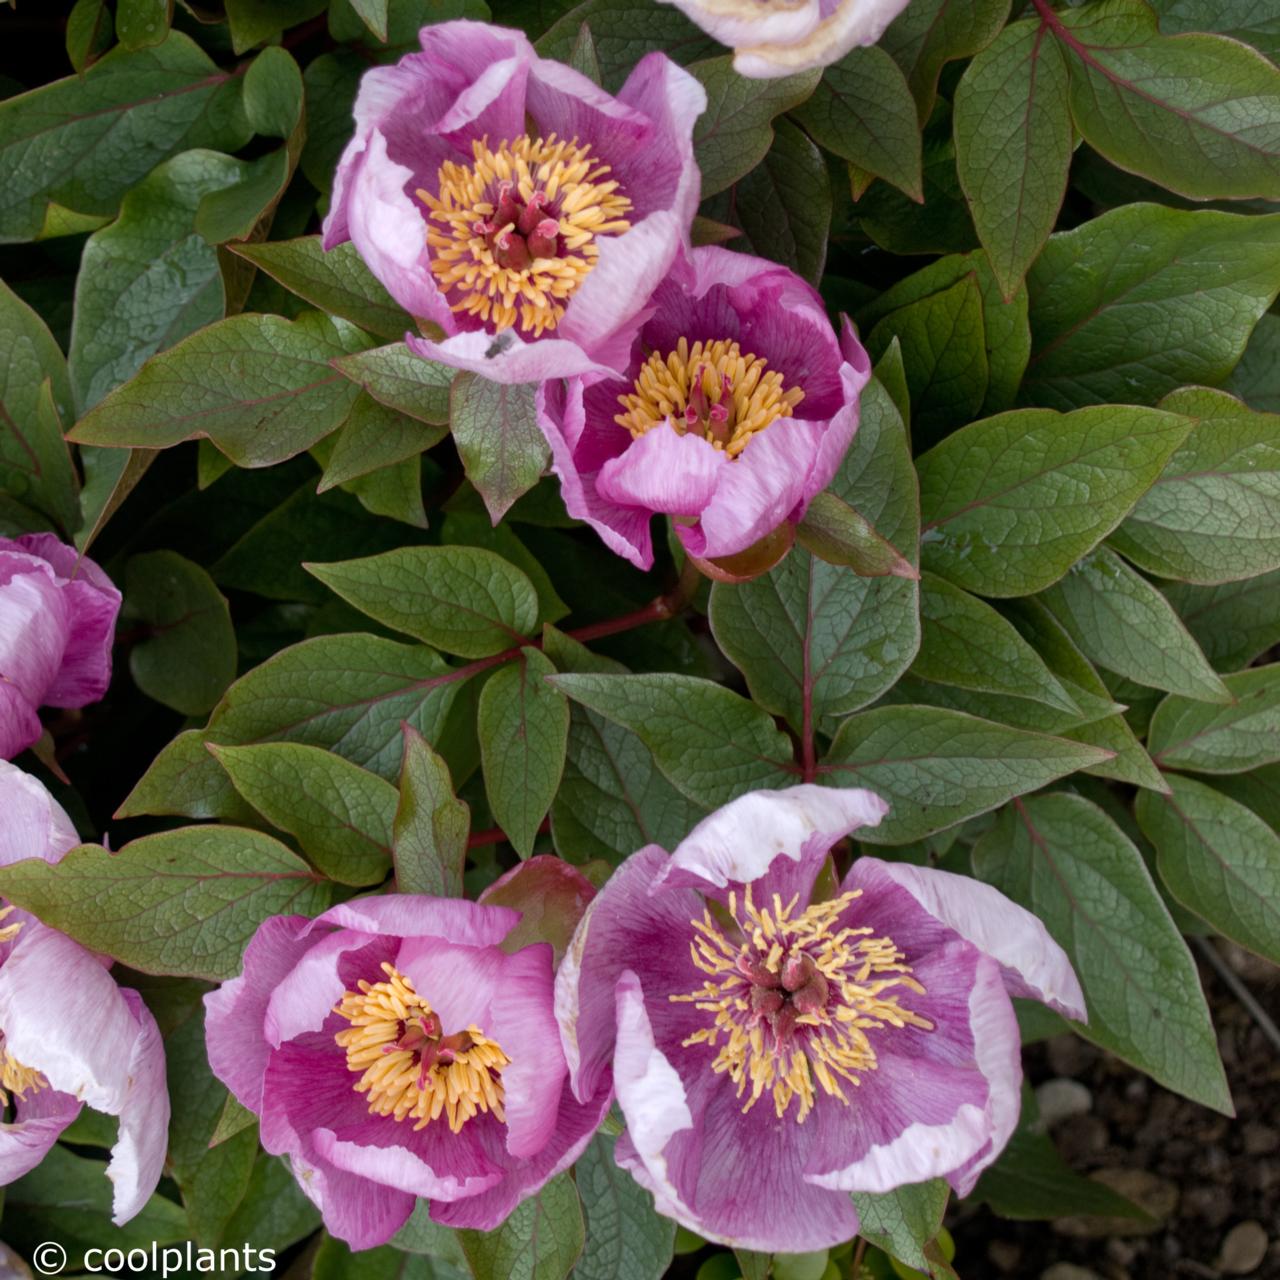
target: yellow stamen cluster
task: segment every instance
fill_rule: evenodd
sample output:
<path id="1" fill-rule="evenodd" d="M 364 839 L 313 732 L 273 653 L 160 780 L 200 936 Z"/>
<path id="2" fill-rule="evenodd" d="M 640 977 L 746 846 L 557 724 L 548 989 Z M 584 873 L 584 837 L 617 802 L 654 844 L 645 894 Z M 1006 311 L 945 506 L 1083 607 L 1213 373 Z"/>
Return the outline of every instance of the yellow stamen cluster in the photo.
<path id="1" fill-rule="evenodd" d="M 11 1094 L 22 1100 L 28 1090 L 34 1092 L 49 1087 L 46 1078 L 38 1071 L 24 1065 L 14 1057 L 0 1037 L 0 1109 L 8 1106 Z M 22 921 L 0 927 L 0 942 L 12 941 L 22 929 Z M 13 913 L 13 905 L 0 908 L 0 921 Z"/>
<path id="2" fill-rule="evenodd" d="M 689 431 L 704 435 L 715 447 L 736 458 L 753 436 L 781 418 L 790 417 L 805 395 L 799 387 L 785 388 L 781 372 L 766 369 L 766 359 L 742 352 L 737 341 L 720 340 L 690 344 L 682 337 L 670 353 L 653 352 L 641 369 L 631 392 L 618 397 L 623 410 L 614 420 L 637 437 L 666 422 L 682 435 Z"/>
<path id="3" fill-rule="evenodd" d="M 386 962 L 381 966 L 388 980 L 372 984 L 360 980 L 358 993 L 347 991 L 334 1010 L 353 1025 L 335 1035 L 336 1042 L 346 1050 L 348 1069 L 362 1074 L 354 1089 L 368 1095 L 370 1113 L 391 1116 L 397 1121 L 414 1118 L 416 1131 L 445 1114 L 451 1131 L 457 1134 L 467 1120 L 483 1112 L 492 1112 L 499 1121 L 504 1121 L 504 1094 L 500 1073 L 510 1062 L 497 1043 L 487 1038 L 474 1025 L 463 1035 L 448 1038 L 466 1041 L 468 1045 L 424 1066 L 421 1049 L 398 1047 L 405 1036 L 406 1026 L 433 1015 L 430 1004 L 415 991 L 411 980 Z"/>
<path id="4" fill-rule="evenodd" d="M 747 1112 L 769 1089 L 779 1119 L 785 1115 L 794 1099 L 798 1102 L 797 1122 L 803 1122 L 814 1106 L 816 1082 L 826 1094 L 847 1105 L 850 1101 L 840 1081 L 858 1086 L 861 1072 L 875 1070 L 878 1059 L 866 1032 L 887 1027 L 932 1030 L 932 1023 L 898 1004 L 902 991 L 925 993 L 889 937 L 871 938 L 871 928 L 835 928 L 840 916 L 861 891 L 849 892 L 794 914 L 799 896 L 784 904 L 775 893 L 771 910 L 754 906 L 749 884 L 740 908 L 737 894 L 730 892 L 729 912 L 738 940 L 731 941 L 708 909 L 693 925 L 692 959 L 709 980 L 695 992 L 668 997 L 715 1015 L 711 1026 L 689 1035 L 683 1045 L 720 1047 L 711 1069 L 730 1075 L 740 1099 L 751 1088 L 742 1111 Z M 807 981 L 822 992 L 821 1001 L 801 1001 L 782 986 L 788 964 L 820 975 Z M 766 1003 L 782 1007 L 766 1016 L 759 1011 Z"/>
<path id="5" fill-rule="evenodd" d="M 491 149 L 486 139 L 472 142 L 474 161 L 470 166 L 447 161 L 440 168 L 438 196 L 419 189 L 417 194 L 431 212 L 427 238 L 431 251 L 430 267 L 442 290 L 455 298 L 451 309 L 478 317 L 499 331 L 519 325 L 534 336 L 555 328 L 564 314 L 564 304 L 595 265 L 600 253 L 595 237 L 627 231 L 631 201 L 619 192 L 619 182 L 606 180 L 611 168 L 591 157 L 589 146 L 551 136 L 544 138 L 520 137 Z M 546 197 L 542 212 L 558 223 L 557 256 L 535 256 L 524 266 L 503 265 L 484 226 L 491 225 L 500 205 L 499 189 L 502 183 L 512 183 L 512 193 L 523 207 L 537 196 Z"/>

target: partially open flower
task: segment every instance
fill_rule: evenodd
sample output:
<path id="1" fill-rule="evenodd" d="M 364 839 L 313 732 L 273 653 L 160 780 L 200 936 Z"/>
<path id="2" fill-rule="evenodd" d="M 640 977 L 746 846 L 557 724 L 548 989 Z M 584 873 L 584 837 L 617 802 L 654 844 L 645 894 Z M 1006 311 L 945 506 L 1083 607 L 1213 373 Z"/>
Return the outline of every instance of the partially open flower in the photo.
<path id="1" fill-rule="evenodd" d="M 522 32 L 456 20 L 421 30 L 422 51 L 366 73 L 355 105 L 356 131 L 340 162 L 323 239 L 327 249 L 351 239 L 370 268 L 403 307 L 443 332 L 442 341 L 408 337 L 418 353 L 503 383 L 613 370 L 625 363 L 639 313 L 688 237 L 701 186 L 692 151 L 692 125 L 707 103 L 699 82 L 658 52 L 641 59 L 615 98 L 566 65 L 537 57 Z"/>
<path id="2" fill-rule="evenodd" d="M 206 1034 L 211 1067 L 243 1104 L 260 1116 L 262 1145 L 272 1154 L 288 1154 L 301 1187 L 322 1210 L 328 1230 L 358 1250 L 383 1244 L 404 1224 L 418 1196 L 431 1201 L 431 1217 L 450 1226 L 490 1229 L 582 1152 L 612 1099 L 607 1071 L 580 1104 L 571 1094 L 553 1010 L 552 950 L 545 942 L 506 951 L 501 946 L 521 917 L 517 911 L 463 901 L 399 894 L 359 900 L 333 908 L 318 918 L 275 917 L 262 924 L 246 950 L 243 973 L 206 997 Z"/>
<path id="3" fill-rule="evenodd" d="M 39 739 L 42 729 L 37 710 L 43 705 L 77 708 L 103 697 L 111 678 L 111 645 L 122 596 L 106 574 L 92 561 L 50 534 L 36 533 L 13 540 L 0 538 L 0 758 L 9 759 Z"/>
<path id="4" fill-rule="evenodd" d="M 806 786 L 747 794 L 702 821 L 671 855 L 652 845 L 629 857 L 587 909 L 557 979 L 557 1008 L 574 1088 L 587 1097 L 611 1069 L 628 1130 L 617 1143 L 617 1160 L 654 1195 L 657 1208 L 710 1240 L 762 1251 L 810 1251 L 850 1239 L 859 1229 L 850 1191 L 878 1192 L 942 1176 L 964 1194 L 1004 1146 L 1016 1125 L 1020 1098 L 1020 1040 L 1009 994 L 1032 996 L 1073 1017 L 1083 1017 L 1083 997 L 1067 958 L 1036 918 L 991 888 L 961 876 L 863 857 L 826 897 L 817 890 L 828 851 L 845 833 L 879 822 L 888 806 L 871 792 Z"/>
<path id="5" fill-rule="evenodd" d="M 167 1146 L 169 1111 L 163 1045 L 154 1018 L 134 990 L 118 987 L 98 957 L 13 906 L 0 906 L 0 1110 L 13 1103 L 14 1120 L 0 1124 L 0 1185 L 8 1184 L 36 1167 L 85 1105 L 120 1118 L 118 1136 L 106 1174 L 114 1184 L 113 1221 L 122 1225 L 142 1209 L 159 1182 Z M 78 842 L 73 825 L 40 782 L 4 761 L 0 763 L 0 866 L 33 857 L 56 863 Z"/>
<path id="6" fill-rule="evenodd" d="M 855 47 L 875 44 L 895 17 L 906 8 L 909 0 L 662 0 L 676 6 L 692 21 L 735 52 L 734 69 L 745 78 L 775 78 L 834 63 Z"/>
<path id="7" fill-rule="evenodd" d="M 839 341 L 816 292 L 786 267 L 709 246 L 691 251 L 654 294 L 649 315 L 634 345 L 624 381 L 577 379 L 544 383 L 538 394 L 539 423 L 550 444 L 568 513 L 591 524 L 610 548 L 642 569 L 653 565 L 650 519 L 654 513 L 671 514 L 686 552 L 705 561 L 735 556 L 802 518 L 812 498 L 830 483 L 857 428 L 860 391 L 870 377 L 869 359 L 849 326 Z"/>

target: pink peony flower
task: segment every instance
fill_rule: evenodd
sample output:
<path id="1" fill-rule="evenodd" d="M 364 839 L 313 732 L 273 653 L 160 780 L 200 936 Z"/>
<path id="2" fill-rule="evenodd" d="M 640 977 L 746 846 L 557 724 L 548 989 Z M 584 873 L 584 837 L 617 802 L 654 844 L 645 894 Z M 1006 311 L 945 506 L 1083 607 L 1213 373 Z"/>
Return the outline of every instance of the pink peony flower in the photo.
<path id="1" fill-rule="evenodd" d="M 612 1100 L 607 1070 L 577 1102 L 571 1093 L 554 1015 L 551 947 L 543 942 L 506 952 L 501 946 L 521 916 L 508 908 L 413 895 L 365 898 L 334 907 L 316 919 L 276 916 L 262 924 L 245 952 L 243 973 L 206 997 L 206 1034 L 211 1067 L 244 1105 L 260 1116 L 262 1145 L 271 1153 L 289 1155 L 301 1187 L 321 1209 L 328 1230 L 358 1250 L 383 1244 L 406 1222 L 418 1196 L 430 1200 L 432 1218 L 451 1226 L 491 1229 L 581 1153 Z"/>
<path id="2" fill-rule="evenodd" d="M 694 250 L 656 291 L 623 382 L 579 379 L 544 383 L 538 394 L 539 423 L 551 446 L 567 511 L 592 525 L 610 548 L 644 570 L 653 565 L 650 518 L 655 512 L 672 515 L 685 550 L 702 560 L 733 556 L 802 517 L 813 497 L 830 483 L 858 426 L 859 393 L 870 377 L 870 362 L 850 326 L 838 341 L 816 292 L 790 270 L 761 259 L 709 247 Z"/>
<path id="3" fill-rule="evenodd" d="M 584 914 L 557 979 L 557 1007 L 574 1089 L 585 1098 L 612 1074 L 628 1129 L 616 1146 L 617 1160 L 654 1196 L 658 1209 L 707 1238 L 762 1251 L 809 1251 L 849 1240 L 859 1229 L 850 1191 L 879 1192 L 941 1176 L 964 1195 L 1004 1146 L 1016 1125 L 1020 1099 L 1020 1042 L 1010 994 L 1034 997 L 1075 1018 L 1084 1014 L 1082 993 L 1066 957 L 1036 918 L 989 887 L 961 876 L 868 858 L 858 859 L 839 887 L 822 894 L 819 877 L 833 843 L 862 825 L 877 825 L 888 806 L 871 792 L 806 786 L 747 794 L 701 821 L 672 854 L 650 845 L 625 861 Z"/>
<path id="4" fill-rule="evenodd" d="M 679 8 L 688 18 L 719 41 L 735 49 L 734 68 L 741 76 L 752 78 L 780 77 L 837 62 L 855 47 L 875 44 L 895 17 L 907 7 L 908 0 L 706 0 L 662 0 Z"/>
<path id="5" fill-rule="evenodd" d="M 16 1118 L 0 1125 L 0 1185 L 7 1185 L 37 1166 L 61 1134 L 79 1115 L 82 1104 L 119 1117 L 119 1131 L 106 1172 L 114 1185 L 113 1220 L 119 1226 L 139 1213 L 157 1186 L 166 1154 L 169 1113 L 164 1051 L 157 1024 L 135 990 L 118 987 L 101 960 L 75 942 L 10 905 L 0 909 L 0 1109 L 12 1101 Z M 56 863 L 79 841 L 67 815 L 38 781 L 5 761 L 0 762 L 0 866 L 33 857 Z"/>
<path id="6" fill-rule="evenodd" d="M 699 82 L 658 52 L 642 58 L 616 98 L 564 64 L 538 58 L 522 32 L 459 19 L 421 30 L 422 51 L 365 73 L 355 107 L 356 131 L 338 166 L 323 242 L 326 250 L 351 239 L 372 271 L 405 309 L 444 332 L 440 341 L 407 336 L 410 347 L 422 355 L 500 382 L 530 382 L 623 367 L 641 310 L 688 237 L 701 182 L 692 154 L 692 125 L 707 103 Z"/>
<path id="7" fill-rule="evenodd" d="M 36 533 L 13 540 L 0 538 L 0 758 L 9 759 L 39 739 L 42 729 L 37 712 L 41 705 L 76 708 L 103 697 L 111 676 L 111 645 L 122 596 L 104 572 L 92 561 L 50 534 Z"/>

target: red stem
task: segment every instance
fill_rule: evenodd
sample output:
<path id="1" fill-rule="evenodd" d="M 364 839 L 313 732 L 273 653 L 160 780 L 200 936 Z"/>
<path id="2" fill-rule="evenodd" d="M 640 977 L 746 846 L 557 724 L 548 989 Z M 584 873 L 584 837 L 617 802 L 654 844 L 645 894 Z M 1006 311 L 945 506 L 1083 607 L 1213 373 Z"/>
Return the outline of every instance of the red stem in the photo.
<path id="1" fill-rule="evenodd" d="M 507 841 L 509 837 L 503 829 L 495 827 L 472 833 L 468 838 L 467 845 L 468 850 L 475 848 L 492 845 Z M 537 830 L 538 836 L 550 832 L 550 818 L 545 818 Z"/>

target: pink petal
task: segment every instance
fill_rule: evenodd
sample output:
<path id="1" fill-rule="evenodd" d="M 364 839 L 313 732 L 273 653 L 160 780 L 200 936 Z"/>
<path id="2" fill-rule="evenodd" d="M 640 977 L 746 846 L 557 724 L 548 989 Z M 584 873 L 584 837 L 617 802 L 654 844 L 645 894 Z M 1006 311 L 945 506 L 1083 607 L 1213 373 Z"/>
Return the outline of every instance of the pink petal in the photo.
<path id="1" fill-rule="evenodd" d="M 6 866 L 23 859 L 38 858 L 54 864 L 81 842 L 68 815 L 38 780 L 5 760 L 0 759 L 0 813 L 4 813 L 4 820 L 0 825 L 0 866 Z"/>
<path id="2" fill-rule="evenodd" d="M 668 859 L 661 847 L 650 845 L 625 860 L 588 907 L 556 975 L 555 1010 L 574 1094 L 582 1101 L 596 1095 L 608 1070 L 614 1047 L 615 984 L 625 968 L 643 969 L 645 978 L 673 993 L 691 989 L 689 945 L 693 933 L 690 922 L 703 914 L 703 903 L 697 894 L 679 888 L 651 894 L 650 885 Z"/>
<path id="3" fill-rule="evenodd" d="M 114 1188 L 112 1220 L 118 1227 L 133 1218 L 146 1206 L 162 1175 L 167 1146 L 170 1111 L 163 1044 L 156 1021 L 136 991 L 122 987 L 119 992 L 132 1013 L 138 1031 L 127 1055 L 127 1088 L 118 1108 L 119 1128 L 106 1173 Z"/>
<path id="4" fill-rule="evenodd" d="M 737 466 L 701 436 L 693 434 L 682 435 L 668 426 L 660 425 L 645 432 L 617 457 L 605 462 L 598 475 L 595 488 L 601 497 L 620 506 L 684 516 L 696 516 L 713 501 L 718 487 Z"/>
<path id="5" fill-rule="evenodd" d="M 875 44 L 895 17 L 906 7 L 908 0 L 839 0 L 835 5 L 823 4 L 823 21 L 805 38 L 793 41 L 759 41 L 738 48 L 734 60 L 734 69 L 739 75 L 749 78 L 773 78 L 794 74 L 809 68 L 829 65 L 841 59 L 854 47 Z"/>
<path id="6" fill-rule="evenodd" d="M 716 558 L 740 552 L 784 522 L 802 500 L 826 424 L 796 419 L 781 419 L 753 437 L 735 461 L 725 468 L 715 493 L 695 525 L 676 528 L 688 553 L 703 558 Z"/>
<path id="7" fill-rule="evenodd" d="M 42 1089 L 14 1099 L 16 1118 L 10 1122 L 0 1122 L 0 1186 L 5 1186 L 29 1172 L 39 1164 L 61 1134 L 80 1114 L 82 1103 L 67 1094 L 51 1089 Z"/>
<path id="8" fill-rule="evenodd" d="M 11 759 L 39 739 L 43 730 L 36 708 L 18 687 L 0 678 L 0 759 Z"/>
<path id="9" fill-rule="evenodd" d="M 39 561 L 32 561 L 31 571 L 14 573 L 0 588 L 0 684 L 12 687 L 34 708 L 42 705 L 57 676 L 71 633 L 71 603 L 58 585 L 51 568 Z"/>
<path id="10" fill-rule="evenodd" d="M 473 946 L 498 945 L 518 922 L 519 914 L 506 908 L 485 906 L 459 899 L 436 898 L 428 895 L 395 894 L 359 898 L 334 906 L 315 919 L 313 927 L 331 925 L 376 935 L 404 938 L 419 936 L 440 937 L 456 943 Z"/>
<path id="11" fill-rule="evenodd" d="M 998 961 L 1003 968 L 1005 984 L 1010 994 L 1037 999 L 1069 1017 L 1082 1021 L 1087 1017 L 1082 990 L 1064 950 L 1054 941 L 1038 918 L 991 887 L 967 876 L 864 857 L 855 862 L 845 886 L 873 891 L 887 885 L 904 889 L 930 916 Z"/>
<path id="12" fill-rule="evenodd" d="M 261 1116 L 263 1080 L 270 1050 L 264 1031 L 265 1015 L 273 993 L 313 943 L 307 936 L 312 922 L 303 916 L 276 916 L 263 921 L 246 948 L 242 973 L 204 996 L 207 1057 L 214 1073 L 244 1106 Z"/>
<path id="13" fill-rule="evenodd" d="M 803 39 L 818 25 L 820 18 L 819 4 L 814 0 L 793 6 L 769 6 L 747 2 L 731 8 L 724 4 L 709 4 L 702 0 L 662 0 L 674 5 L 693 22 L 721 43 L 730 47 L 746 44 L 791 44 Z"/>
<path id="14" fill-rule="evenodd" d="M 585 429 L 582 381 L 574 377 L 567 384 L 567 395 L 558 383 L 544 383 L 537 388 L 536 405 L 539 425 L 552 450 L 552 470 L 560 477 L 562 496 L 568 514 L 591 525 L 610 549 L 643 570 L 649 569 L 653 562 L 652 540 L 649 527 L 651 514 L 647 509 L 617 506 L 600 495 L 596 485 L 596 472 L 580 468 L 574 450 Z"/>
<path id="15" fill-rule="evenodd" d="M 926 989 L 925 996 L 905 995 L 902 1004 L 934 1022 L 933 1031 L 887 1027 L 872 1034 L 878 1068 L 864 1073 L 848 1108 L 838 1104 L 826 1108 L 804 1180 L 832 1190 L 878 1192 L 951 1174 L 986 1152 L 988 1164 L 1010 1135 L 1002 1130 L 1010 1105 L 1016 1124 L 1021 1074 L 1019 1032 L 997 964 L 965 942 L 953 941 L 913 967 L 913 973 Z"/>
<path id="16" fill-rule="evenodd" d="M 878 825 L 890 806 L 871 791 L 851 788 L 840 789 L 804 784 L 781 790 L 764 790 L 747 793 L 701 820 L 653 877 L 653 891 L 672 886 L 708 890 L 755 882 L 777 869 L 777 861 L 783 859 L 802 867 L 807 862 L 810 880 L 833 843 L 861 827 Z"/>
<path id="17" fill-rule="evenodd" d="M 475 373 L 492 381 L 505 384 L 538 383 L 551 379 L 593 374 L 614 377 L 615 369 L 603 364 L 577 343 L 561 338 L 549 337 L 528 341 L 518 336 L 515 330 L 509 329 L 497 335 L 483 330 L 456 332 L 440 342 L 410 334 L 405 337 L 411 350 L 431 360 Z M 451 319 L 449 329 L 457 328 Z"/>

